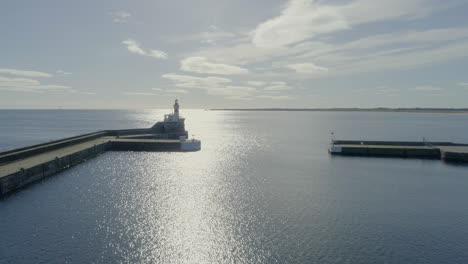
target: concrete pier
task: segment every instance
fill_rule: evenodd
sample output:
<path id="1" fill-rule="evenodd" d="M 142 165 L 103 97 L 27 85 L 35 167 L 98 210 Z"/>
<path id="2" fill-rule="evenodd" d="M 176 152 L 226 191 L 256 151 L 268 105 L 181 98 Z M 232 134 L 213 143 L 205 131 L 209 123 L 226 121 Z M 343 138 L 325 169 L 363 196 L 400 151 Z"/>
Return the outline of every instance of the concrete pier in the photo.
<path id="1" fill-rule="evenodd" d="M 65 139 L 0 153 L 0 196 L 4 195 L 39 180 L 87 160 L 107 151 L 195 151 L 200 150 L 201 146 L 199 140 L 161 139 L 162 138 L 168 138 L 169 134 L 155 133 L 147 129 L 139 129 L 137 130 L 119 130 L 101 131 Z M 191 145 L 187 148 L 188 142 L 196 146 Z"/>
<path id="2" fill-rule="evenodd" d="M 468 146 L 441 146 L 440 148 L 441 152 L 441 159 L 447 162 L 453 162 L 468 163 Z"/>
<path id="3" fill-rule="evenodd" d="M 149 139 L 115 139 L 111 141 L 110 150 L 115 151 L 181 151 L 181 140 L 173 140 L 155 139 L 157 140 Z"/>
<path id="4" fill-rule="evenodd" d="M 468 163 L 468 144 L 460 144 L 448 142 L 417 142 L 395 141 L 361 141 L 339 140 L 334 140 L 328 152 L 333 155 L 352 156 L 385 157 L 415 158 L 434 159 L 441 159 L 447 162 L 459 162 Z"/>

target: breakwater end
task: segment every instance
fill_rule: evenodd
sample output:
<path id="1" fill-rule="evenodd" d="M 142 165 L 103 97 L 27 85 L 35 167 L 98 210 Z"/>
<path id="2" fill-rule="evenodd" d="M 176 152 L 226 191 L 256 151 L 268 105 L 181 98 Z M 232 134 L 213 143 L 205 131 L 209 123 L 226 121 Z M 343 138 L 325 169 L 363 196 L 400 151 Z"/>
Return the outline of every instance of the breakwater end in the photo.
<path id="1" fill-rule="evenodd" d="M 199 151 L 201 147 L 201 140 L 187 139 L 188 133 L 185 129 L 184 123 L 185 119 L 179 116 L 177 99 L 174 108 L 174 113 L 165 116 L 164 121 L 158 122 L 150 128 L 137 129 L 107 130 L 86 134 L 45 143 L 16 149 L 0 153 L 0 197 L 27 185 L 64 170 L 107 151 L 184 151 Z"/>
<path id="2" fill-rule="evenodd" d="M 333 155 L 350 156 L 381 157 L 417 158 L 430 159 L 440 159 L 447 162 L 468 163 L 468 144 L 461 144 L 449 142 L 421 142 L 399 141 L 368 141 L 346 140 L 333 140 L 329 149 L 329 153 Z"/>

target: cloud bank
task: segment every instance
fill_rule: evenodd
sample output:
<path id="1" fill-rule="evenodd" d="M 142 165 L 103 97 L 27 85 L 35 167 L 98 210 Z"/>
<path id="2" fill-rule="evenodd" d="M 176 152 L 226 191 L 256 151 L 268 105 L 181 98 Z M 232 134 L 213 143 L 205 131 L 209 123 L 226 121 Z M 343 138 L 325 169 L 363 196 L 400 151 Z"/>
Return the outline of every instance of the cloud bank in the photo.
<path id="1" fill-rule="evenodd" d="M 51 77 L 54 75 L 47 73 L 35 71 L 29 71 L 13 69 L 0 69 L 0 73 L 11 75 L 27 77 L 33 77 L 31 78 L 38 77 Z"/>
<path id="2" fill-rule="evenodd" d="M 56 91 L 63 91 L 74 92 L 75 90 L 71 87 L 62 85 L 48 84 L 43 84 L 39 81 L 34 79 L 24 78 L 9 78 L 0 76 L 0 90 L 12 91 L 19 92 L 39 92 L 37 93 Z"/>
<path id="3" fill-rule="evenodd" d="M 225 75 L 244 74 L 249 72 L 247 69 L 236 66 L 218 63 L 214 63 L 207 61 L 207 59 L 203 57 L 189 57 L 181 60 L 181 70 L 190 72 Z"/>
<path id="4" fill-rule="evenodd" d="M 160 50 L 151 49 L 147 51 L 143 50 L 140 46 L 140 45 L 137 41 L 130 39 L 126 39 L 128 40 L 122 41 L 122 44 L 126 45 L 128 50 L 132 53 L 139 54 L 137 55 L 147 56 L 159 59 L 167 59 L 169 55 L 165 52 Z"/>

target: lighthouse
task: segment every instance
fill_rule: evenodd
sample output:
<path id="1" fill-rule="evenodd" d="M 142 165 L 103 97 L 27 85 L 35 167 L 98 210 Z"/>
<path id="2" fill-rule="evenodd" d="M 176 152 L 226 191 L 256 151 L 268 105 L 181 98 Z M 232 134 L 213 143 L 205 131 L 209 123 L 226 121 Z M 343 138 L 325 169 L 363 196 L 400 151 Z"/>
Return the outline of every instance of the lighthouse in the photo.
<path id="1" fill-rule="evenodd" d="M 179 106 L 178 101 L 179 100 L 175 99 L 175 102 L 173 106 L 174 110 L 174 118 L 175 116 L 178 120 L 179 116 Z"/>
<path id="2" fill-rule="evenodd" d="M 179 115 L 179 104 L 177 98 L 173 106 L 173 113 L 167 114 L 166 113 L 164 121 L 167 122 L 175 122 L 177 123 L 182 122 L 182 123 L 184 122 L 184 118 Z"/>
<path id="3" fill-rule="evenodd" d="M 168 114 L 164 115 L 164 121 L 165 125 L 168 129 L 173 130 L 185 131 L 184 127 L 184 123 L 185 119 L 179 114 L 179 107 L 180 107 L 177 99 L 176 99 L 173 106 L 173 113 Z"/>
<path id="4" fill-rule="evenodd" d="M 176 98 L 173 107 L 173 112 L 168 114 L 164 114 L 164 121 L 158 122 L 151 128 L 154 134 L 159 134 L 161 139 L 175 139 L 188 138 L 188 133 L 185 129 L 185 118 L 180 115 L 179 111 L 180 107 L 179 103 Z"/>

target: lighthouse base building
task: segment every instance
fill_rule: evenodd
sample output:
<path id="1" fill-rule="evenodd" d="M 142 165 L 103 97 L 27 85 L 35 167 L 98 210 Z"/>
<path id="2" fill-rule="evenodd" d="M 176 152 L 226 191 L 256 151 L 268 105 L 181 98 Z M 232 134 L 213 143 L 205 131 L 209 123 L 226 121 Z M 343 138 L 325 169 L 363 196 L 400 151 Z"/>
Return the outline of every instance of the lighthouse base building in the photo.
<path id="1" fill-rule="evenodd" d="M 151 128 L 155 134 L 160 134 L 159 138 L 174 139 L 188 138 L 188 131 L 185 130 L 185 118 L 179 115 L 179 107 L 178 100 L 176 99 L 173 107 L 174 109 L 173 113 L 164 115 L 164 121 L 158 122 Z"/>

